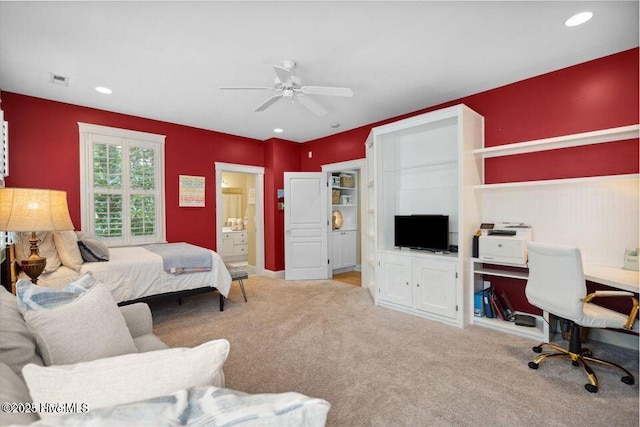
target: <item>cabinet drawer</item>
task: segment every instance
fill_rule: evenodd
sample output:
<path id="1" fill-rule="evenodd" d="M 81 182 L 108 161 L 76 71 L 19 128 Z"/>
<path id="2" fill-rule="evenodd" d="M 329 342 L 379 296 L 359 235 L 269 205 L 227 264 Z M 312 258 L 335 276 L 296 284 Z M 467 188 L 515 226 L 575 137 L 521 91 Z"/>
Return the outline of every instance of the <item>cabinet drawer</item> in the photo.
<path id="1" fill-rule="evenodd" d="M 237 232 L 239 233 L 234 233 L 233 238 L 234 244 L 238 245 L 239 244 L 246 244 L 248 240 L 247 239 L 248 237 L 246 232 Z"/>
<path id="2" fill-rule="evenodd" d="M 235 245 L 233 248 L 233 254 L 234 256 L 239 255 L 243 255 L 248 253 L 248 245 Z"/>
<path id="3" fill-rule="evenodd" d="M 226 240 L 233 240 L 233 234 L 235 233 L 231 233 L 227 232 L 228 233 L 223 233 L 222 237 L 223 241 Z"/>

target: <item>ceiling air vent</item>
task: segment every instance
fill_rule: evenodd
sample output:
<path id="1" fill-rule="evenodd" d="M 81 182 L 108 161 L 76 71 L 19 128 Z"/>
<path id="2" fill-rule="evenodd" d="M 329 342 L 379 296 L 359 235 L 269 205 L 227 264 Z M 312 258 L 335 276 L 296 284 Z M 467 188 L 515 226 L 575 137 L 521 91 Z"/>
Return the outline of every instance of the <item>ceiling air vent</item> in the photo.
<path id="1" fill-rule="evenodd" d="M 69 77 L 50 73 L 50 82 L 57 85 L 68 87 L 69 85 Z"/>

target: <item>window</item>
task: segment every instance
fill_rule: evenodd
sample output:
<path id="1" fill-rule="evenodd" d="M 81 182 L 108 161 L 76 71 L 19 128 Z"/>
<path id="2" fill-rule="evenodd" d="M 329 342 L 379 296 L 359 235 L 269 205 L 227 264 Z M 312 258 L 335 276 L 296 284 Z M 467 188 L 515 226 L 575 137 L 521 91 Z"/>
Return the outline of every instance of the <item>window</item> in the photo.
<path id="1" fill-rule="evenodd" d="M 163 186 L 164 166 L 164 136 L 120 129 L 79 123 L 80 132 L 82 229 L 100 237 L 111 246 L 165 242 L 164 219 L 164 190 Z"/>

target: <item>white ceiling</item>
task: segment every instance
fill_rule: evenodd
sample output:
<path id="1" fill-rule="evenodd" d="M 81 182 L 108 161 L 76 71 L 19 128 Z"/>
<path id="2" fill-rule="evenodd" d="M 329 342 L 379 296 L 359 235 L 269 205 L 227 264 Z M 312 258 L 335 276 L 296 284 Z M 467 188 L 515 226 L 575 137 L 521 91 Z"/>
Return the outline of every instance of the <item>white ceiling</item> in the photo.
<path id="1" fill-rule="evenodd" d="M 275 136 L 292 141 L 304 142 L 416 110 L 638 46 L 638 2 L 548 2 L 401 2 L 367 1 L 345 2 L 11 2 L 1 1 L 0 6 L 0 89 L 17 93 L 264 140 Z M 313 97 L 330 113 L 319 118 L 298 104 L 280 101 L 262 113 L 253 111 L 272 94 L 264 91 L 220 91 L 219 86 L 271 86 L 275 75 L 271 66 L 280 64 L 284 58 L 297 61 L 296 73 L 306 85 L 351 87 L 354 98 Z M 568 28 L 562 24 L 567 17 L 582 10 L 594 11 L 594 18 L 583 26 Z M 50 72 L 70 77 L 69 88 L 50 84 Z M 101 95 L 93 89 L 100 85 L 113 89 L 113 95 Z M 285 133 L 274 135 L 274 127 L 283 127 Z"/>

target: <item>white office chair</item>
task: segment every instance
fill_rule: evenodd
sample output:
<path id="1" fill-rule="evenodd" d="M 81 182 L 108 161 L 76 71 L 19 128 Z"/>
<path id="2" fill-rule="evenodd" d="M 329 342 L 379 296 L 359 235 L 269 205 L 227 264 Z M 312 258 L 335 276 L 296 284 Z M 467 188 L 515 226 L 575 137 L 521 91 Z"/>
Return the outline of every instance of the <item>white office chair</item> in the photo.
<path id="1" fill-rule="evenodd" d="M 626 373 L 620 380 L 627 384 L 634 384 L 634 376 L 624 368 L 614 363 L 594 358 L 589 349 L 582 349 L 579 330 L 580 326 L 591 328 L 618 328 L 631 329 L 638 312 L 638 301 L 631 292 L 621 291 L 600 291 L 587 295 L 580 251 L 575 247 L 571 247 L 530 242 L 528 248 L 529 277 L 525 289 L 526 296 L 529 302 L 543 310 L 569 321 L 571 330 L 569 350 L 552 343 L 543 343 L 533 348 L 534 352 L 541 353 L 544 345 L 557 351 L 536 357 L 528 366 L 533 369 L 537 369 L 539 364 L 545 359 L 559 357 L 568 357 L 574 366 L 582 366 L 586 372 L 589 380 L 585 387 L 589 392 L 596 393 L 598 388 L 596 375 L 587 362 L 594 362 L 617 368 Z M 633 307 L 629 316 L 591 303 L 595 297 L 621 297 L 630 297 L 633 302 Z"/>

